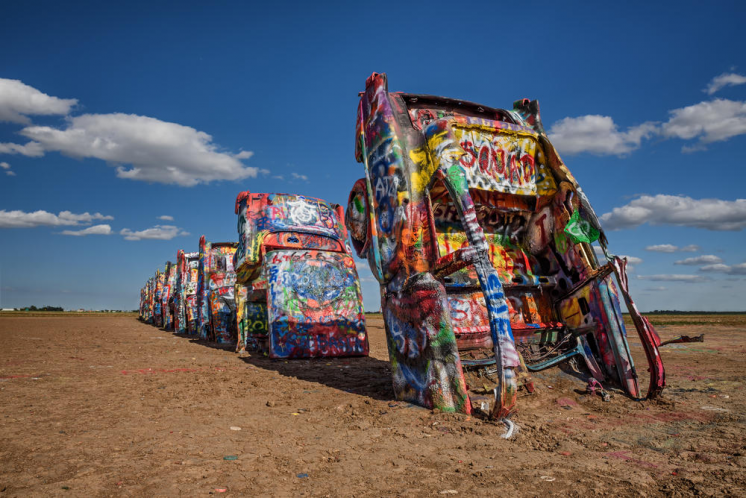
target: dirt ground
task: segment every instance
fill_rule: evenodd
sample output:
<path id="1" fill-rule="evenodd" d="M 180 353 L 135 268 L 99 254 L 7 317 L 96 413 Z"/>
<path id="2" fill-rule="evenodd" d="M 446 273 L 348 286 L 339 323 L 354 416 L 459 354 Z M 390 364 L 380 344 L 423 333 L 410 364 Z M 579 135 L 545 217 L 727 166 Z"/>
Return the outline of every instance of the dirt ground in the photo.
<path id="1" fill-rule="evenodd" d="M 662 339 L 705 333 L 705 342 L 662 347 L 668 386 L 661 401 L 632 401 L 616 390 L 610 402 L 585 394 L 585 384 L 569 367 L 535 375 L 536 393 L 519 395 L 518 436 L 511 441 L 500 439 L 505 427 L 476 417 L 433 412 L 393 400 L 382 321 L 374 316 L 368 320 L 372 354 L 368 358 L 278 362 L 255 356 L 241 358 L 233 352 L 141 324 L 134 316 L 0 317 L 0 496 L 134 496 L 261 495 L 292 496 L 575 495 L 746 495 L 745 407 L 746 403 L 746 319 L 718 322 L 716 317 L 658 326 Z M 638 365 L 644 365 L 643 349 L 633 337 L 630 342 Z"/>

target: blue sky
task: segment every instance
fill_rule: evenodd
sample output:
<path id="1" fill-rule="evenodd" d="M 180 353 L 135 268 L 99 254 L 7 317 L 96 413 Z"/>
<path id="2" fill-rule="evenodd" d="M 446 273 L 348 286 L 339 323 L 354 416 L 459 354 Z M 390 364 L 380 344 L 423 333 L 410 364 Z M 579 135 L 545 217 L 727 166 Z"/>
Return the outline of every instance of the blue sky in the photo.
<path id="1" fill-rule="evenodd" d="M 746 14 L 743 2 L 635 2 L 611 5 L 581 3 L 419 2 L 279 2 L 258 4 L 217 2 L 4 2 L 0 7 L 0 252 L 0 307 L 36 306 L 135 309 L 143 282 L 181 249 L 197 250 L 200 234 L 214 241 L 237 240 L 234 200 L 240 190 L 301 193 L 345 205 L 350 188 L 364 170 L 354 159 L 354 126 L 358 94 L 371 71 L 388 73 L 390 90 L 443 95 L 506 108 L 522 97 L 540 100 L 545 128 L 604 222 L 613 252 L 629 256 L 634 268 L 629 282 L 640 309 L 743 310 L 746 287 L 746 168 L 746 39 L 740 29 Z M 376 283 L 361 264 L 366 309 L 380 308 Z"/>

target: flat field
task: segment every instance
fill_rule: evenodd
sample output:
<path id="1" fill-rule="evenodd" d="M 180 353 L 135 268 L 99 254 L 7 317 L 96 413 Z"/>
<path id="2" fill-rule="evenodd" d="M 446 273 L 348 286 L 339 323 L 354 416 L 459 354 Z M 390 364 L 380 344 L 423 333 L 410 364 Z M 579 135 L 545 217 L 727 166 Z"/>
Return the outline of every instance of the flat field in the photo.
<path id="1" fill-rule="evenodd" d="M 536 392 L 519 394 L 518 437 L 509 441 L 501 439 L 503 426 L 477 417 L 434 412 L 393 400 L 382 320 L 373 314 L 367 318 L 372 351 L 369 358 L 273 361 L 260 356 L 238 357 L 234 352 L 144 325 L 131 315 L 112 314 L 83 316 L 0 316 L 0 496 L 197 496 L 201 495 L 350 496 L 535 496 L 539 495 L 678 496 L 694 494 L 744 496 L 746 492 L 746 391 L 746 319 L 744 315 L 653 316 L 662 339 L 705 333 L 705 342 L 663 346 L 668 385 L 660 401 L 633 401 L 614 389 L 610 403 L 585 393 L 585 383 L 568 366 L 535 374 Z M 638 366 L 644 365 L 644 354 L 635 336 L 629 339 Z"/>

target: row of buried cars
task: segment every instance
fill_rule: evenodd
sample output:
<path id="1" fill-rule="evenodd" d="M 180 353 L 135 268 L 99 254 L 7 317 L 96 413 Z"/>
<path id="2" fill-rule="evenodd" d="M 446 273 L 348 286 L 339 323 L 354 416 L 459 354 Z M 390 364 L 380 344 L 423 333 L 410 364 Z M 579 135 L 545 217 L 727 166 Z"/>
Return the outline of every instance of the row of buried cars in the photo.
<path id="1" fill-rule="evenodd" d="M 198 252 L 177 251 L 176 265 L 167 261 L 165 271 L 158 270 L 141 291 L 140 318 L 153 325 L 218 343 L 235 345 L 237 351 L 260 351 L 272 358 L 297 358 L 368 355 L 368 344 L 360 284 L 343 219 L 343 207 L 319 199 L 298 195 L 242 192 L 236 199 L 239 242 L 209 243 L 202 235 Z"/>
<path id="2" fill-rule="evenodd" d="M 613 384 L 635 400 L 644 397 L 629 345 L 619 299 L 624 300 L 645 351 L 648 375 L 647 398 L 656 397 L 665 386 L 665 374 L 658 349 L 660 341 L 649 321 L 639 313 L 627 290 L 626 261 L 608 251 L 606 236 L 586 196 L 549 141 L 541 122 L 538 102 L 522 99 L 507 110 L 436 96 L 389 92 L 386 75 L 375 73 L 368 78 L 358 106 L 355 153 L 366 174 L 351 189 L 346 214 L 341 207 L 298 195 L 241 193 L 236 201 L 239 243 L 210 244 L 201 239 L 199 253 L 179 253 L 177 263 L 152 279 L 143 291 L 144 319 L 219 342 L 237 342 L 237 349 L 259 350 L 274 358 L 368 354 L 368 345 L 353 252 L 365 259 L 380 286 L 381 305 L 396 398 L 427 407 L 470 414 L 475 406 L 509 425 L 520 388 L 533 393 L 532 373 L 572 361 L 591 384 Z"/>

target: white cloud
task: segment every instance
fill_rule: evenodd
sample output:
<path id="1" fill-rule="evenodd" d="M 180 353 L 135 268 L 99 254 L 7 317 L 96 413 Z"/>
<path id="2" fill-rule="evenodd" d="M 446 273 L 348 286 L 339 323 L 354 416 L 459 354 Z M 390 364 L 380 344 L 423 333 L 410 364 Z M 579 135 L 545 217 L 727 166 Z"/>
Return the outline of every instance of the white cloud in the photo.
<path id="1" fill-rule="evenodd" d="M 647 251 L 667 253 L 673 253 L 678 251 L 679 249 L 677 246 L 669 244 L 661 244 L 657 245 L 648 246 L 645 248 Z"/>
<path id="2" fill-rule="evenodd" d="M 703 91 L 709 95 L 712 95 L 722 88 L 729 86 L 734 86 L 744 84 L 746 84 L 746 76 L 733 73 L 724 73 L 712 79 Z"/>
<path id="3" fill-rule="evenodd" d="M 41 144 L 33 141 L 23 145 L 12 143 L 0 143 L 0 154 L 19 154 L 30 157 L 40 157 L 44 156 L 44 151 Z"/>
<path id="4" fill-rule="evenodd" d="M 302 175 L 297 173 L 292 172 L 294 173 L 291 173 L 292 178 L 295 179 L 306 181 L 308 181 L 308 177 L 306 175 Z"/>
<path id="5" fill-rule="evenodd" d="M 682 252 L 698 252 L 702 250 L 700 246 L 693 244 L 691 244 L 678 249 Z"/>
<path id="6" fill-rule="evenodd" d="M 117 175 L 121 178 L 187 186 L 219 180 L 238 180 L 257 176 L 258 168 L 245 166 L 236 156 L 248 157 L 249 153 L 245 151 L 235 155 L 220 151 L 210 135 L 190 127 L 149 117 L 117 113 L 113 114 L 86 114 L 68 119 L 66 128 L 60 129 L 44 126 L 30 126 L 23 129 L 21 134 L 41 144 L 45 151 L 57 151 L 76 158 L 97 158 L 117 166 Z"/>
<path id="7" fill-rule="evenodd" d="M 112 232 L 111 226 L 107 224 L 103 224 L 99 225 L 95 225 L 82 230 L 75 231 L 71 230 L 65 230 L 61 232 L 62 235 L 75 236 L 100 235 L 110 235 Z"/>
<path id="8" fill-rule="evenodd" d="M 674 264 L 677 265 L 690 265 L 694 266 L 701 265 L 710 265 L 724 262 L 720 257 L 713 255 L 702 255 L 697 257 L 687 258 L 683 260 L 676 261 Z"/>
<path id="9" fill-rule="evenodd" d="M 664 137 L 671 138 L 678 138 L 686 140 L 699 138 L 699 145 L 685 147 L 684 153 L 704 149 L 706 144 L 719 141 L 723 141 L 738 135 L 746 134 L 746 102 L 723 99 L 715 99 L 670 111 L 670 120 L 661 126 L 661 132 Z"/>
<path id="10" fill-rule="evenodd" d="M 159 216 L 158 219 L 166 221 L 174 221 L 174 220 L 173 216 L 165 215 L 161 215 L 163 216 Z"/>
<path id="11" fill-rule="evenodd" d="M 0 162 L 0 168 L 4 170 L 7 176 L 16 176 L 16 173 L 11 170 L 11 166 L 6 162 Z"/>
<path id="12" fill-rule="evenodd" d="M 175 226 L 167 225 L 155 225 L 157 226 L 140 231 L 133 231 L 129 229 L 124 229 L 119 232 L 125 239 L 134 241 L 146 239 L 159 240 L 170 240 L 178 236 L 186 236 L 191 234 Z"/>
<path id="13" fill-rule="evenodd" d="M 699 271 L 706 272 L 711 272 L 722 273 L 732 275 L 746 275 L 746 263 L 742 263 L 730 266 L 723 264 L 712 264 L 700 267 Z"/>
<path id="14" fill-rule="evenodd" d="M 73 106 L 77 104 L 77 99 L 62 99 L 50 96 L 17 80 L 0 78 L 0 121 L 26 124 L 30 123 L 29 115 L 67 115 Z"/>
<path id="15" fill-rule="evenodd" d="M 276 175 L 271 177 L 274 179 L 284 180 L 285 179 L 284 176 L 280 175 Z"/>
<path id="16" fill-rule="evenodd" d="M 586 152 L 598 155 L 625 155 L 640 147 L 642 139 L 647 138 L 656 132 L 656 125 L 650 121 L 637 126 L 628 128 L 627 132 L 620 132 L 611 117 L 598 115 L 587 115 L 574 118 L 568 117 L 554 123 L 549 131 L 549 137 L 554 146 L 563 154 L 572 155 Z"/>
<path id="17" fill-rule="evenodd" d="M 638 275 L 637 278 L 641 280 L 660 281 L 694 283 L 704 282 L 710 280 L 706 277 L 697 275 L 675 274 L 659 274 L 657 275 Z"/>
<path id="18" fill-rule="evenodd" d="M 0 210 L 0 228 L 30 228 L 40 226 L 70 226 L 90 224 L 93 220 L 113 220 L 113 216 L 105 216 L 99 213 L 90 214 L 90 213 L 75 214 L 68 211 L 62 211 L 57 215 L 41 210 L 33 212 L 25 212 L 18 210 L 10 211 Z"/>
<path id="19" fill-rule="evenodd" d="M 600 218 L 605 230 L 615 230 L 636 227 L 645 223 L 653 225 L 669 225 L 699 228 L 717 231 L 740 231 L 746 227 L 746 199 L 738 199 L 734 201 L 729 201 L 717 199 L 695 199 L 685 196 L 675 196 L 658 194 L 654 196 L 645 195 L 633 200 L 625 206 L 614 208 L 611 212 L 603 214 Z"/>
<path id="20" fill-rule="evenodd" d="M 238 153 L 233 156 L 237 159 L 247 159 L 251 158 L 254 154 L 253 152 L 249 151 L 242 151 Z"/>
<path id="21" fill-rule="evenodd" d="M 668 244 L 659 244 L 645 247 L 645 250 L 653 252 L 671 253 L 680 252 L 697 252 L 701 250 L 701 247 L 697 245 L 688 245 L 683 247 L 679 247 L 674 245 Z"/>

